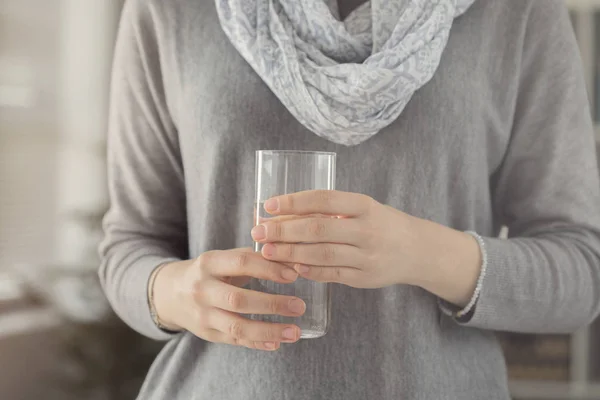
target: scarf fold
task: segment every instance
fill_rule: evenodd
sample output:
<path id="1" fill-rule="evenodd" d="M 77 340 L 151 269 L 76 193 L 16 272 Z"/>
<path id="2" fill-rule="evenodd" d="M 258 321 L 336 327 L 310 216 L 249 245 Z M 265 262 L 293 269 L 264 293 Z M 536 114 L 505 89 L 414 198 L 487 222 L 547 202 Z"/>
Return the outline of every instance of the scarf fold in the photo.
<path id="1" fill-rule="evenodd" d="M 307 128 L 319 136 L 339 144 L 350 146 L 363 142 L 397 119 L 415 92 L 431 80 L 439 65 L 454 19 L 465 12 L 476 0 L 372 0 L 358 7 L 342 22 L 339 17 L 337 0 L 215 0 L 222 28 L 233 45 L 296 119 Z"/>

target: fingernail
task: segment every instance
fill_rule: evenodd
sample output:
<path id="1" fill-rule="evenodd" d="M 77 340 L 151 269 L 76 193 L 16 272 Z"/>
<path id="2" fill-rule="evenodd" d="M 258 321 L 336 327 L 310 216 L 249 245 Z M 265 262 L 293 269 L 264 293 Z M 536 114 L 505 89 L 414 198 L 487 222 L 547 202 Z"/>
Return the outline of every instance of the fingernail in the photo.
<path id="1" fill-rule="evenodd" d="M 264 342 L 264 346 L 268 349 L 273 350 L 276 348 L 276 343 L 274 342 Z"/>
<path id="2" fill-rule="evenodd" d="M 275 252 L 275 246 L 271 244 L 266 244 L 262 249 L 262 254 L 267 257 L 272 257 Z"/>
<path id="3" fill-rule="evenodd" d="M 282 270 L 281 275 L 285 280 L 292 281 L 296 280 L 298 276 L 298 273 L 292 269 L 286 268 Z"/>
<path id="4" fill-rule="evenodd" d="M 264 203 L 264 207 L 267 212 L 275 212 L 279 210 L 279 200 L 275 198 L 273 198 L 268 200 Z"/>
<path id="5" fill-rule="evenodd" d="M 298 264 L 296 268 L 298 272 L 298 273 L 303 274 L 307 274 L 310 270 L 309 266 Z"/>
<path id="6" fill-rule="evenodd" d="M 257 225 L 251 230 L 251 234 L 252 238 L 256 241 L 259 241 L 265 239 L 266 235 L 266 228 L 262 225 Z"/>
<path id="7" fill-rule="evenodd" d="M 293 299 L 289 301 L 288 307 L 290 311 L 296 314 L 303 314 L 305 310 L 305 304 L 302 300 L 298 299 Z"/>
<path id="8" fill-rule="evenodd" d="M 294 328 L 285 328 L 282 333 L 282 334 L 285 339 L 291 340 L 295 340 L 296 338 L 296 332 Z"/>

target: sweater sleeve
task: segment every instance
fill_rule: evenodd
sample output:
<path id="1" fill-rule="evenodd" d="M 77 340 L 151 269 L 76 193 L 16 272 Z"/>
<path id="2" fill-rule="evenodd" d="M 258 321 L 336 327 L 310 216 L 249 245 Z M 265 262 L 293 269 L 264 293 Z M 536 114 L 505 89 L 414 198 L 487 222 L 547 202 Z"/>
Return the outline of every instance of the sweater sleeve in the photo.
<path id="1" fill-rule="evenodd" d="M 510 142 L 502 164 L 492 178 L 491 187 L 495 212 L 500 223 L 509 227 L 509 239 L 484 238 L 487 254 L 487 272 L 476 307 L 466 325 L 486 329 L 538 333 L 554 333 L 571 332 L 588 323 L 598 314 L 600 305 L 600 188 L 595 150 L 595 144 L 579 53 L 566 8 L 561 0 L 531 2 L 521 64 L 519 90 Z"/>
<path id="2" fill-rule="evenodd" d="M 177 130 L 169 112 L 161 71 L 160 48 L 152 22 L 152 7 L 147 1 L 131 0 L 125 4 L 116 46 L 112 80 L 108 141 L 108 176 L 110 207 L 103 222 L 105 237 L 100 246 L 101 262 L 99 276 L 108 299 L 116 313 L 129 325 L 143 335 L 159 340 L 166 340 L 171 336 L 156 327 L 152 320 L 147 300 L 147 285 L 152 271 L 162 263 L 185 258 L 188 252 L 184 179 Z"/>

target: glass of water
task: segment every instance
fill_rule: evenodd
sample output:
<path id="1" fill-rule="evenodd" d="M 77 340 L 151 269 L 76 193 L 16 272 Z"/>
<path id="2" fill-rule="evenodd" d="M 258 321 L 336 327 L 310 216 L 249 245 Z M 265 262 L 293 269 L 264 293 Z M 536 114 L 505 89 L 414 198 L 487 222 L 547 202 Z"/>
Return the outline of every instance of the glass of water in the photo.
<path id="1" fill-rule="evenodd" d="M 265 201 L 274 196 L 292 193 L 307 190 L 335 190 L 336 154 L 329 152 L 260 150 L 256 152 L 256 190 L 254 223 L 257 225 L 273 217 L 265 211 L 263 205 Z M 315 282 L 299 277 L 294 283 L 282 284 L 266 280 L 252 279 L 250 283 L 250 289 L 266 293 L 296 296 L 302 299 L 306 304 L 306 313 L 299 317 L 286 317 L 278 315 L 250 315 L 251 319 L 280 323 L 289 323 L 298 325 L 302 331 L 301 338 L 317 338 L 323 336 L 327 331 L 330 321 L 330 284 Z M 255 243 L 255 251 L 260 252 L 263 244 Z"/>

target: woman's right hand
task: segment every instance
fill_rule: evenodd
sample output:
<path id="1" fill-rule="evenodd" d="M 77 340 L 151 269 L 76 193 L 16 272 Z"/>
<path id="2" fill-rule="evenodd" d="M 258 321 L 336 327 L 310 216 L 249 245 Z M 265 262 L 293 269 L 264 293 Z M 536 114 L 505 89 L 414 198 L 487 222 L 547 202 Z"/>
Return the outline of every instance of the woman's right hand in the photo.
<path id="1" fill-rule="evenodd" d="M 268 294 L 242 288 L 251 277 L 283 283 L 293 283 L 298 276 L 294 269 L 283 264 L 264 259 L 260 253 L 256 253 L 249 249 L 235 249 L 222 251 L 210 251 L 193 260 L 174 262 L 166 265 L 158 272 L 154 282 L 153 295 L 154 304 L 158 318 L 168 329 L 177 330 L 184 329 L 207 341 L 244 346 L 249 348 L 270 351 L 278 349 L 281 342 L 291 343 L 300 339 L 300 329 L 297 325 L 272 323 L 250 320 L 238 314 L 275 314 L 294 317 L 300 316 L 305 312 L 306 306 L 302 300 L 296 297 Z"/>

